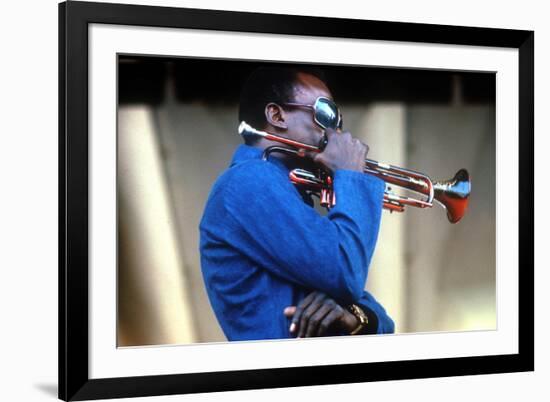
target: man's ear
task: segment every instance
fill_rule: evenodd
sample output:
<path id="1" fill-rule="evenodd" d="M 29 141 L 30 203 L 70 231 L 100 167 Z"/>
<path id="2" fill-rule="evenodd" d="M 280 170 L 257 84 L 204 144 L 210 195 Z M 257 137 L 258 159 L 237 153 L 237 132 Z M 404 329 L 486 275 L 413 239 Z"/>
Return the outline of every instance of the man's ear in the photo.
<path id="1" fill-rule="evenodd" d="M 271 103 L 266 104 L 265 111 L 265 116 L 268 123 L 273 126 L 285 130 L 288 128 L 286 120 L 285 112 L 280 106 L 275 103 Z"/>

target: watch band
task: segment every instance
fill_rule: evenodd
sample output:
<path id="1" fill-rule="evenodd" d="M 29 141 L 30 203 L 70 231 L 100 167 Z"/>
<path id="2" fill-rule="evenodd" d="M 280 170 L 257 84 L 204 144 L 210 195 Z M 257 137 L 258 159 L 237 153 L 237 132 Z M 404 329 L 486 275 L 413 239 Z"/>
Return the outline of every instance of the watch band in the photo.
<path id="1" fill-rule="evenodd" d="M 349 334 L 351 335 L 355 335 L 359 333 L 367 326 L 368 322 L 368 317 L 360 307 L 354 304 L 353 304 L 348 307 L 349 311 L 358 319 L 359 323 L 357 327 Z"/>

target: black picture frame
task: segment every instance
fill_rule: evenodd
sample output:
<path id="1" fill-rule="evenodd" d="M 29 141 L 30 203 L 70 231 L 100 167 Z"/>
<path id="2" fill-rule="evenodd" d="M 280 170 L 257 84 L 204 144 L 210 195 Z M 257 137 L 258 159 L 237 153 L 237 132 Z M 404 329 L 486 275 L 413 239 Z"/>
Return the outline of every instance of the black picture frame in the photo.
<path id="1" fill-rule="evenodd" d="M 373 381 L 528 371 L 534 370 L 534 84 L 534 32 L 515 30 L 311 17 L 118 4 L 95 3 L 71 1 L 59 4 L 59 398 L 66 400 L 79 400 L 160 395 Z M 399 41 L 514 48 L 519 51 L 519 235 L 518 275 L 519 279 L 519 341 L 517 354 L 337 365 L 221 372 L 96 379 L 89 379 L 88 320 L 88 263 L 89 259 L 88 222 L 88 27 L 91 23 L 214 30 Z"/>

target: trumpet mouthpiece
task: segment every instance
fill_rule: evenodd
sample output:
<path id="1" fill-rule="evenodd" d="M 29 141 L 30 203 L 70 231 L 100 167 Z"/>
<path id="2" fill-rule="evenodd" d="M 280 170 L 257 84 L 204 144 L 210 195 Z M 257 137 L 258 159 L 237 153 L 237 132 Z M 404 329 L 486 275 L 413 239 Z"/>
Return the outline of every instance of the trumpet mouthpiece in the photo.
<path id="1" fill-rule="evenodd" d="M 266 133 L 260 131 L 255 129 L 247 123 L 245 121 L 241 121 L 241 122 L 238 127 L 238 132 L 241 136 L 245 137 L 254 136 L 259 136 L 263 137 Z"/>

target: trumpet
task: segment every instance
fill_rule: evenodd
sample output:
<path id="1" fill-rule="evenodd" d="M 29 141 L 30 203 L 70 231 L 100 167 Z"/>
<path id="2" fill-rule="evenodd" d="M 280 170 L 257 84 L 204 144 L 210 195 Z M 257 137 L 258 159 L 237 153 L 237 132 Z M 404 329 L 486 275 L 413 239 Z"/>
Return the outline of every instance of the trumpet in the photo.
<path id="1" fill-rule="evenodd" d="M 407 206 L 422 208 L 428 208 L 434 206 L 434 200 L 446 209 L 448 220 L 452 223 L 458 223 L 466 212 L 471 190 L 471 183 L 469 174 L 466 169 L 460 169 L 451 180 L 434 182 L 425 174 L 412 170 L 378 162 L 367 158 L 365 162 L 364 173 L 372 175 L 381 179 L 387 183 L 383 200 L 383 208 L 392 212 L 403 212 Z M 302 169 L 292 169 L 288 175 L 292 183 L 302 186 L 308 192 L 319 197 L 321 205 L 329 209 L 336 204 L 336 196 L 333 190 L 332 176 L 320 167 L 316 173 Z M 253 128 L 244 121 L 239 124 L 238 132 L 241 136 L 246 137 L 254 136 L 281 143 L 292 147 L 292 148 L 273 146 L 266 148 L 263 153 L 262 158 L 266 161 L 272 153 L 282 153 L 299 157 L 305 157 L 307 152 L 322 152 L 327 143 L 326 137 L 316 146 L 303 143 Z M 423 198 L 416 198 L 395 194 L 389 185 L 394 185 L 423 196 Z"/>

